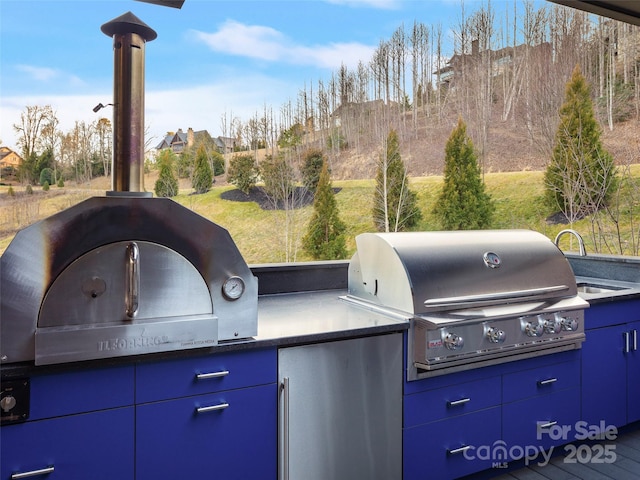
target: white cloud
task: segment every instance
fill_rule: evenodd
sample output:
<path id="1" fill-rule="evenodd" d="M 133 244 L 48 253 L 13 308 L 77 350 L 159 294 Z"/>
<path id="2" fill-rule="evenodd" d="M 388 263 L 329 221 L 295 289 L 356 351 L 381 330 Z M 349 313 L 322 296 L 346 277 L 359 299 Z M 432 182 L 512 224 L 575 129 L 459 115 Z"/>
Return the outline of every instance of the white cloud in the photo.
<path id="1" fill-rule="evenodd" d="M 53 68 L 33 66 L 34 65 L 19 64 L 15 68 L 19 71 L 24 73 L 32 79 L 41 82 L 49 83 L 53 81 L 61 81 L 62 83 L 66 83 L 72 86 L 80 86 L 86 84 L 78 77 Z"/>
<path id="2" fill-rule="evenodd" d="M 55 69 L 50 68 L 46 67 L 39 67 L 28 65 L 21 64 L 16 66 L 16 69 L 20 71 L 25 73 L 34 79 L 41 81 L 49 81 L 54 79 L 59 76 L 59 72 Z"/>
<path id="3" fill-rule="evenodd" d="M 283 62 L 296 65 L 307 65 L 330 69 L 337 69 L 343 64 L 349 67 L 355 67 L 359 61 L 368 62 L 376 47 L 355 42 L 308 46 L 298 45 L 279 31 L 269 27 L 253 25 L 247 25 L 228 19 L 217 32 L 211 33 L 192 31 L 194 37 L 208 46 L 211 50 L 222 53 L 247 57 L 272 62 Z"/>
<path id="4" fill-rule="evenodd" d="M 269 27 L 247 25 L 228 19 L 216 33 L 208 33 L 197 31 L 193 31 L 196 38 L 204 43 L 212 50 L 224 53 L 272 61 L 280 60 L 285 53 L 286 38 L 278 31 Z"/>

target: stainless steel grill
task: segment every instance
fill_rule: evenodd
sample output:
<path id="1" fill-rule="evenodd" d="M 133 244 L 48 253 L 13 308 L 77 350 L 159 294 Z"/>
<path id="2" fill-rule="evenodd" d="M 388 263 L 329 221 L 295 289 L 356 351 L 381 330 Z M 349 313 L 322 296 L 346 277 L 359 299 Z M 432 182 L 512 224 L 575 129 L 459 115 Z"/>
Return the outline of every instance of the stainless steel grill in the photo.
<path id="1" fill-rule="evenodd" d="M 0 362 L 5 363 L 33 361 L 38 365 L 206 347 L 231 339 L 236 340 L 257 335 L 257 282 L 226 230 L 168 199 L 156 198 L 145 192 L 143 182 L 144 146 L 144 44 L 156 37 L 155 32 L 129 12 L 102 26 L 102 31 L 114 40 L 114 151 L 112 191 L 105 196 L 90 199 L 20 231 L 0 259 Z"/>
<path id="2" fill-rule="evenodd" d="M 409 378 L 414 379 L 578 348 L 584 340 L 583 311 L 589 304 L 578 296 L 575 278 L 568 262 L 555 245 L 540 233 L 524 230 L 497 230 L 493 231 L 468 231 L 362 234 L 356 238 L 357 251 L 350 263 L 347 300 L 395 315 L 405 315 L 411 322 L 409 337 Z"/>

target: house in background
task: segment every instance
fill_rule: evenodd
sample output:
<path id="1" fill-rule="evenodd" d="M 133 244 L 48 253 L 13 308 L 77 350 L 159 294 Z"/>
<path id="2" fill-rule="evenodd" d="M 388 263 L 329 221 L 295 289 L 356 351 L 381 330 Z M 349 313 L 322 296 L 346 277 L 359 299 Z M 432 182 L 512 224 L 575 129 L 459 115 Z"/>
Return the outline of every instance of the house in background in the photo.
<path id="1" fill-rule="evenodd" d="M 510 69 L 515 70 L 522 61 L 526 58 L 532 59 L 533 56 L 546 57 L 552 55 L 551 43 L 545 42 L 532 46 L 521 44 L 514 47 L 507 47 L 496 50 L 480 50 L 478 40 L 473 40 L 471 54 L 454 54 L 449 60 L 446 65 L 432 73 L 437 76 L 440 86 L 451 86 L 456 76 L 461 74 L 466 65 L 468 68 L 480 61 L 481 55 L 488 55 L 491 63 L 491 76 L 496 77 L 503 74 Z"/>
<path id="2" fill-rule="evenodd" d="M 0 149 L 0 178 L 5 175 L 13 174 L 17 171 L 23 160 L 18 154 L 6 146 L 2 146 Z"/>
<path id="3" fill-rule="evenodd" d="M 233 152 L 236 150 L 237 142 L 236 138 L 218 136 L 214 140 L 216 146 L 219 152 L 224 154 Z"/>
<path id="4" fill-rule="evenodd" d="M 165 137 L 156 147 L 156 152 L 169 148 L 175 153 L 179 154 L 189 147 L 202 142 L 207 143 L 212 143 L 220 153 L 230 153 L 235 150 L 237 142 L 235 138 L 221 137 L 212 138 L 210 134 L 206 130 L 196 131 L 189 127 L 186 133 L 181 129 L 174 133 L 168 133 Z"/>

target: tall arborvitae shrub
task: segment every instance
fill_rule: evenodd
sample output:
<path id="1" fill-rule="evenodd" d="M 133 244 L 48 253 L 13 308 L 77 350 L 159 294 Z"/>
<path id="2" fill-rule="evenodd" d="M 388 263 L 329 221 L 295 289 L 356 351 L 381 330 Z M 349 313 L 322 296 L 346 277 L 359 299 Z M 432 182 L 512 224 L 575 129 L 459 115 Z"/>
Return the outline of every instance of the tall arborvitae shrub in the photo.
<path id="1" fill-rule="evenodd" d="M 196 194 L 206 193 L 211 188 L 213 181 L 213 173 L 204 145 L 201 145 L 198 149 L 196 155 L 193 175 L 192 182 L 192 186 Z"/>
<path id="2" fill-rule="evenodd" d="M 156 197 L 173 197 L 178 194 L 179 189 L 177 176 L 175 171 L 176 155 L 169 149 L 164 149 L 159 156 L 157 162 L 159 173 L 158 179 L 156 180 L 154 189 Z"/>
<path id="3" fill-rule="evenodd" d="M 324 162 L 319 176 L 314 199 L 314 210 L 305 235 L 303 239 L 303 247 L 315 260 L 329 260 L 342 259 L 346 257 L 345 231 L 346 227 L 339 217 L 339 212 L 330 179 L 327 163 Z"/>
<path id="4" fill-rule="evenodd" d="M 565 100 L 560 110 L 560 121 L 556 132 L 554 147 L 551 160 L 545 172 L 545 201 L 555 212 L 559 208 L 571 222 L 597 210 L 607 204 L 617 184 L 616 177 L 617 173 L 612 156 L 603 147 L 600 140 L 601 130 L 596 120 L 588 84 L 577 65 L 566 87 Z"/>
<path id="5" fill-rule="evenodd" d="M 319 182 L 320 175 L 323 167 L 326 162 L 322 151 L 318 149 L 313 149 L 306 152 L 303 159 L 303 165 L 301 170 L 302 180 L 303 184 L 307 190 L 313 193 L 316 189 Z"/>
<path id="6" fill-rule="evenodd" d="M 452 132 L 446 144 L 445 155 L 444 186 L 441 193 L 435 204 L 433 212 L 440 222 L 443 229 L 448 230 L 458 230 L 481 229 L 489 227 L 495 208 L 490 196 L 486 191 L 485 186 L 482 180 L 475 150 L 471 139 L 467 136 L 465 123 L 460 118 L 457 125 Z"/>
<path id="7" fill-rule="evenodd" d="M 374 194 L 373 221 L 378 231 L 401 231 L 409 229 L 417 224 L 422 216 L 417 204 L 417 196 L 409 187 L 409 180 L 406 168 L 401 158 L 396 130 L 391 130 L 387 138 L 384 152 L 379 156 L 376 178 L 376 186 Z"/>

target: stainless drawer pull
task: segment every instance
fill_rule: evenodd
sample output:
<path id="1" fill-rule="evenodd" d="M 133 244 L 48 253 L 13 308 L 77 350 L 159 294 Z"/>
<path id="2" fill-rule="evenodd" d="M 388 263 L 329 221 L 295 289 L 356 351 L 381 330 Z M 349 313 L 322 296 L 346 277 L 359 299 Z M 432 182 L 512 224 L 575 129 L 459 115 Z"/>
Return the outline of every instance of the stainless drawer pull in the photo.
<path id="1" fill-rule="evenodd" d="M 447 454 L 450 455 L 455 455 L 463 453 L 472 448 L 471 446 L 467 445 L 454 449 L 447 449 Z"/>
<path id="2" fill-rule="evenodd" d="M 41 475 L 45 475 L 54 472 L 54 466 L 50 466 L 45 468 L 26 472 L 12 474 L 10 478 L 12 480 L 21 479 Z"/>
<path id="3" fill-rule="evenodd" d="M 556 421 L 551 421 L 546 423 L 540 424 L 538 426 L 539 429 L 546 429 L 551 427 L 557 425 L 558 422 Z"/>
<path id="4" fill-rule="evenodd" d="M 227 370 L 222 371 L 207 373 L 202 373 L 196 374 L 196 379 L 201 380 L 206 379 L 223 377 L 229 375 L 230 372 Z"/>
<path id="5" fill-rule="evenodd" d="M 447 407 L 451 407 L 465 404 L 469 402 L 470 402 L 471 399 L 467 397 L 468 398 L 463 398 L 458 400 L 452 401 L 447 401 Z"/>
<path id="6" fill-rule="evenodd" d="M 550 379 L 542 380 L 538 381 L 537 384 L 538 386 L 542 386 L 552 384 L 558 381 L 558 379 L 556 378 L 548 378 Z"/>
<path id="7" fill-rule="evenodd" d="M 624 343 L 624 348 L 623 352 L 626 353 L 630 353 L 630 336 L 629 332 L 625 332 L 623 333 Z"/>
<path id="8" fill-rule="evenodd" d="M 204 407 L 200 407 L 196 409 L 197 414 L 198 413 L 204 413 L 214 411 L 223 410 L 230 406 L 229 405 L 228 403 L 221 403 L 221 404 Z"/>
<path id="9" fill-rule="evenodd" d="M 637 340 L 637 331 L 638 330 L 634 329 L 631 331 L 632 341 L 632 351 L 637 351 L 638 347 Z"/>

